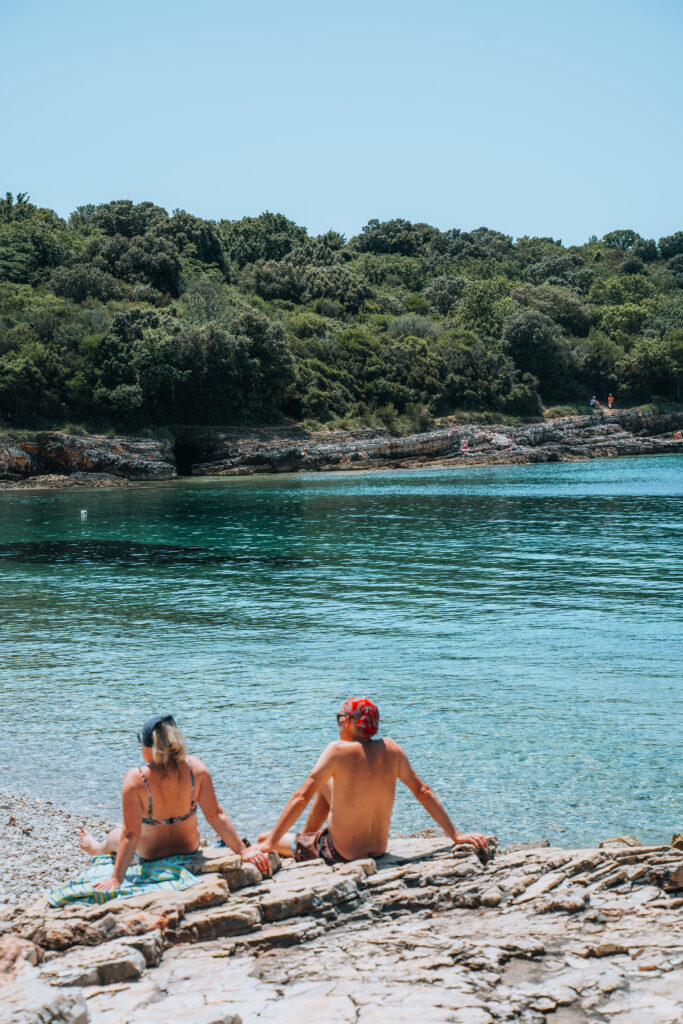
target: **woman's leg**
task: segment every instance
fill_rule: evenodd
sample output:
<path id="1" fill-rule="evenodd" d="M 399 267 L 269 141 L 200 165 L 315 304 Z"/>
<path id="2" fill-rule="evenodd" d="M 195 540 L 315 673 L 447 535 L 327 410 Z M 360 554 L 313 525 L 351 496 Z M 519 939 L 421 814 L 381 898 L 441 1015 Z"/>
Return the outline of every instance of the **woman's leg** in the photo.
<path id="1" fill-rule="evenodd" d="M 121 835 L 122 827 L 120 826 L 109 832 L 103 840 L 96 840 L 88 830 L 82 829 L 78 836 L 78 845 L 85 852 L 92 856 L 96 856 L 108 853 L 116 853 L 119 841 Z"/>
<path id="2" fill-rule="evenodd" d="M 293 854 L 292 845 L 294 838 L 294 833 L 286 833 L 280 840 L 274 849 L 280 856 L 292 858 Z M 265 840 L 269 834 L 267 833 L 263 833 L 258 838 L 257 842 L 260 841 Z"/>

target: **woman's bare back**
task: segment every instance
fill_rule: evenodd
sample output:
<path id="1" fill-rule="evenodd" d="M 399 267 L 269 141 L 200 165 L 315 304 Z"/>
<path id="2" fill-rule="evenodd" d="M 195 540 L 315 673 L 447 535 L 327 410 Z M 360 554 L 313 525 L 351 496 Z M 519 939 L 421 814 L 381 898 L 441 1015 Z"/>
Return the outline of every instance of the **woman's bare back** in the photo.
<path id="1" fill-rule="evenodd" d="M 143 816 L 137 852 L 144 859 L 155 859 L 171 855 L 194 852 L 199 844 L 199 831 L 196 814 L 197 802 L 197 783 L 189 758 L 178 763 L 178 769 L 169 768 L 164 772 L 154 766 L 147 765 L 137 770 L 138 776 L 134 791 L 141 803 Z"/>

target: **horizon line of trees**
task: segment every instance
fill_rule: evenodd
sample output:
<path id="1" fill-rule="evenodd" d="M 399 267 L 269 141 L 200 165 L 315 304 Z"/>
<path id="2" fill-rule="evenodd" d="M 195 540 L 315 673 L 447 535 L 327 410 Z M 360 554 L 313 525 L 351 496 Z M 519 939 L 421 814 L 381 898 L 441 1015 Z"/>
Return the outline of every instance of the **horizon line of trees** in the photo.
<path id="1" fill-rule="evenodd" d="M 371 221 L 349 241 L 333 230 L 315 237 L 280 213 L 217 221 L 127 200 L 78 207 L 66 221 L 22 194 L 0 198 L 0 423 L 17 428 L 78 419 L 122 426 L 273 421 L 284 416 L 321 422 L 374 415 L 390 424 L 398 416 L 410 416 L 420 425 L 455 410 L 484 409 L 519 415 L 537 415 L 542 404 L 587 400 L 591 394 L 615 393 L 619 401 L 679 400 L 683 371 L 683 230 L 654 241 L 625 228 L 568 248 L 556 239 L 524 236 L 515 240 L 493 229 L 443 231 L 405 220 Z"/>

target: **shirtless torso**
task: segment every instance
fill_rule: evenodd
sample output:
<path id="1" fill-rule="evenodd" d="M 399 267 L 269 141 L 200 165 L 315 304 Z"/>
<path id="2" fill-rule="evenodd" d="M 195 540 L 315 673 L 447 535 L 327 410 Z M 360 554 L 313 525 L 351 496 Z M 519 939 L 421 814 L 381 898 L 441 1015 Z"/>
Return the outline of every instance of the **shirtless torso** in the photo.
<path id="1" fill-rule="evenodd" d="M 399 776 L 403 751 L 390 739 L 381 739 L 365 743 L 338 741 L 329 746 L 323 756 L 325 767 L 329 766 L 331 776 L 320 792 L 329 808 L 327 815 L 328 828 L 336 849 L 348 860 L 366 856 L 380 856 L 386 849 L 395 794 L 396 781 Z"/>
<path id="2" fill-rule="evenodd" d="M 304 834 L 316 833 L 325 822 L 335 850 L 346 860 L 379 856 L 386 851 L 397 780 L 402 781 L 454 843 L 469 843 L 483 850 L 487 845 L 486 836 L 473 833 L 458 833 L 441 803 L 430 788 L 417 776 L 402 748 L 391 739 L 360 738 L 352 720 L 346 719 L 339 723 L 340 739 L 332 743 L 324 750 L 303 786 L 289 800 L 275 828 L 258 839 L 265 849 L 274 849 L 284 855 L 291 855 L 295 848 L 294 836 L 287 833 L 308 803 L 314 797 L 304 828 Z"/>

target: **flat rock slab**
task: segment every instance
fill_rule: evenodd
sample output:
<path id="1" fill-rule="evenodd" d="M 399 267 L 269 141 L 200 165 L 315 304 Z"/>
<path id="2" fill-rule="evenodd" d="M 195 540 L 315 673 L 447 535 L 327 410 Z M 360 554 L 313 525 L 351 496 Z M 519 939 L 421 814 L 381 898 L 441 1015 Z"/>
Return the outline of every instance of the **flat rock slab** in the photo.
<path id="1" fill-rule="evenodd" d="M 54 987 L 41 978 L 34 968 L 28 967 L 0 989 L 0 1024 L 89 1024 L 91 1016 L 82 992 L 77 989 L 62 990 Z"/>
<path id="2" fill-rule="evenodd" d="M 683 851 L 670 847 L 635 847 L 623 844 L 579 850 L 538 847 L 502 853 L 483 866 L 471 847 L 455 848 L 439 837 L 392 841 L 386 856 L 329 867 L 321 861 L 286 865 L 270 878 L 231 888 L 243 867 L 222 851 L 203 854 L 201 883 L 183 893 L 159 893 L 95 907 L 78 905 L 54 912 L 38 905 L 2 924 L 26 942 L 13 951 L 28 950 L 43 991 L 90 992 L 86 1011 L 97 1024 L 137 1024 L 139 1020 L 264 1022 L 312 1020 L 333 1013 L 334 1021 L 366 1021 L 390 1020 L 476 1022 L 516 1020 L 539 1024 L 549 1012 L 557 1022 L 591 1024 L 596 1019 L 624 1024 L 641 1018 L 654 984 L 648 1024 L 680 1024 L 680 1008 L 672 992 L 683 983 L 683 932 L 681 924 Z"/>

